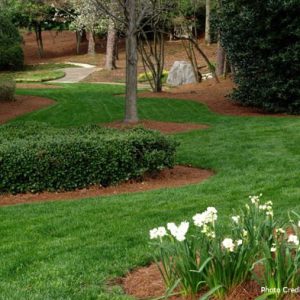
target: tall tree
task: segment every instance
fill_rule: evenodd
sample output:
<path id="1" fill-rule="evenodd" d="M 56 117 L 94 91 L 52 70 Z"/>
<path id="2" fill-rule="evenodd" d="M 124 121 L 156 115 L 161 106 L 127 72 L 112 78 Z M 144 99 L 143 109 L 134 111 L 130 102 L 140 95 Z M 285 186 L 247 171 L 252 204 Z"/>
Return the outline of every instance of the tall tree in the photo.
<path id="1" fill-rule="evenodd" d="M 117 31 L 114 20 L 111 18 L 110 17 L 109 22 L 107 36 L 106 58 L 105 68 L 108 70 L 112 70 L 117 68 L 116 63 L 116 51 L 117 35 Z"/>
<path id="2" fill-rule="evenodd" d="M 145 24 L 144 19 L 150 20 L 153 14 L 160 13 L 151 11 L 150 0 L 116 0 L 119 9 L 115 10 L 111 9 L 111 0 L 94 0 L 97 4 L 99 9 L 109 17 L 122 24 L 123 24 L 124 30 L 126 37 L 126 85 L 125 108 L 125 117 L 124 122 L 129 123 L 133 123 L 138 121 L 137 102 L 137 78 L 138 56 L 138 33 Z"/>
<path id="3" fill-rule="evenodd" d="M 206 0 L 206 4 L 205 15 L 206 13 L 205 20 L 205 40 L 208 45 L 211 44 L 211 28 L 210 24 L 211 20 L 210 21 L 211 5 L 211 0 Z"/>
<path id="4" fill-rule="evenodd" d="M 73 20 L 71 24 L 71 28 L 75 29 L 77 31 L 81 31 L 81 33 L 84 29 L 87 33 L 88 43 L 88 54 L 95 55 L 95 33 L 101 33 L 107 30 L 107 17 L 102 14 L 98 9 L 96 4 L 94 0 L 70 0 L 73 8 Z"/>
<path id="5" fill-rule="evenodd" d="M 126 96 L 125 119 L 125 123 L 138 122 L 137 103 L 137 63 L 138 65 L 137 32 L 138 26 L 140 25 L 137 17 L 136 6 L 136 0 L 127 0 L 126 3 L 124 12 L 126 20 Z"/>
<path id="6" fill-rule="evenodd" d="M 225 71 L 225 57 L 226 59 L 225 51 L 221 44 L 221 43 L 220 39 L 218 42 L 217 53 L 216 71 L 216 73 L 219 77 L 220 76 L 224 75 Z"/>

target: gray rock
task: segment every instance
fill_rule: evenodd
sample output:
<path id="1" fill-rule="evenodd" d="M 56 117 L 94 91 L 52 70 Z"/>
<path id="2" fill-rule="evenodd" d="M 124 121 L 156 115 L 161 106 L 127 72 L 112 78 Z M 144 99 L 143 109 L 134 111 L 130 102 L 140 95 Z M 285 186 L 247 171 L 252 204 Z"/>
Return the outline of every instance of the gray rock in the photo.
<path id="1" fill-rule="evenodd" d="M 175 86 L 183 85 L 184 84 L 195 83 L 197 82 L 194 74 L 192 65 L 190 63 L 183 61 L 175 61 L 170 71 L 167 79 L 167 83 L 170 85 Z"/>

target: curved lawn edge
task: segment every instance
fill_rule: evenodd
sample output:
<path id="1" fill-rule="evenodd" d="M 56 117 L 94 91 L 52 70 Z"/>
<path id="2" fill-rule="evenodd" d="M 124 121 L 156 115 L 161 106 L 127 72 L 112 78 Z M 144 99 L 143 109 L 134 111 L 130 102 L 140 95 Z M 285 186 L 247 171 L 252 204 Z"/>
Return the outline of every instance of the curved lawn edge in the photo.
<path id="1" fill-rule="evenodd" d="M 18 117 L 36 111 L 56 104 L 57 102 L 51 99 L 43 97 L 38 96 L 24 95 L 16 95 L 16 100 L 14 101 L 0 102 L 0 125 L 5 123 Z"/>
<path id="2" fill-rule="evenodd" d="M 177 165 L 172 169 L 165 169 L 155 176 L 145 176 L 144 181 L 128 181 L 115 186 L 103 187 L 95 186 L 90 188 L 80 189 L 75 191 L 59 192 L 47 192 L 32 194 L 30 193 L 13 195 L 11 194 L 4 194 L 0 195 L 0 206 L 6 206 L 20 204 L 32 203 L 52 201 L 76 200 L 104 196 L 112 196 L 116 195 L 141 192 L 161 189 L 164 188 L 168 188 L 181 187 L 193 184 L 197 184 L 202 182 L 215 174 L 213 171 L 209 170 L 196 168 L 188 166 L 181 166 Z"/>

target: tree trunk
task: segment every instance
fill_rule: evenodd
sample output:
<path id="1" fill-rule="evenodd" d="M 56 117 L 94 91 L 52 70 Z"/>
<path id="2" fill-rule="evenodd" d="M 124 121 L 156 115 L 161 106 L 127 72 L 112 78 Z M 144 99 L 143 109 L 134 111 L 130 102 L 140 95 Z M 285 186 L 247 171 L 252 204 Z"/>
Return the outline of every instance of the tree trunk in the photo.
<path id="1" fill-rule="evenodd" d="M 119 38 L 117 33 L 116 37 L 115 48 L 114 56 L 115 54 L 115 60 L 119 60 L 119 47 L 118 42 L 119 44 Z"/>
<path id="2" fill-rule="evenodd" d="M 76 30 L 76 54 L 79 55 L 80 53 L 80 46 L 82 38 L 82 31 L 78 30 Z"/>
<path id="3" fill-rule="evenodd" d="M 35 30 L 36 38 L 38 49 L 39 56 L 41 59 L 44 55 L 43 43 L 42 36 L 42 28 L 40 23 L 36 23 L 35 26 Z"/>
<path id="4" fill-rule="evenodd" d="M 218 44 L 217 53 L 217 58 L 216 73 L 219 77 L 220 76 L 224 75 L 225 61 L 225 57 L 226 57 L 224 49 L 219 40 Z"/>
<path id="5" fill-rule="evenodd" d="M 109 23 L 107 39 L 106 58 L 106 63 L 105 68 L 108 70 L 112 70 L 117 68 L 116 65 L 116 46 L 117 38 L 116 40 L 117 34 L 117 33 L 113 20 L 110 20 Z"/>
<path id="6" fill-rule="evenodd" d="M 91 55 L 95 55 L 95 41 L 93 32 L 92 31 L 88 33 L 88 54 Z"/>
<path id="7" fill-rule="evenodd" d="M 125 123 L 133 123 L 138 121 L 137 108 L 137 64 L 138 60 L 137 37 L 136 21 L 137 23 L 136 8 L 136 0 L 128 0 L 127 3 L 126 10 L 128 21 L 127 27 L 126 46 L 126 88 L 125 111 Z"/>
<path id="8" fill-rule="evenodd" d="M 87 36 L 86 30 L 84 29 L 82 29 L 82 39 L 81 37 L 82 42 L 87 42 L 88 41 Z"/>
<path id="9" fill-rule="evenodd" d="M 205 29 L 205 40 L 208 45 L 211 44 L 211 38 L 210 21 L 210 9 L 211 11 L 210 4 L 210 0 L 206 0 L 206 12 Z"/>

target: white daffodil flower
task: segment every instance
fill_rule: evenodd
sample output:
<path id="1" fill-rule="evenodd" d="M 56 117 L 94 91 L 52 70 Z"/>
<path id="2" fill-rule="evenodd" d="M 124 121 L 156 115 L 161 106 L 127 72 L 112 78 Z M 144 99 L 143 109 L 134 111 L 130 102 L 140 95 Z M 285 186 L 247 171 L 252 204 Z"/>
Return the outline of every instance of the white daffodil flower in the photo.
<path id="1" fill-rule="evenodd" d="M 238 224 L 240 220 L 240 216 L 238 215 L 236 216 L 232 216 L 232 219 L 234 223 Z"/>
<path id="2" fill-rule="evenodd" d="M 196 214 L 197 215 L 193 216 L 194 225 L 198 227 L 202 227 L 207 224 L 210 223 L 214 223 L 217 219 L 217 212 L 216 208 L 212 207 L 208 207 L 204 212 Z"/>
<path id="3" fill-rule="evenodd" d="M 222 245 L 225 249 L 231 251 L 229 252 L 233 252 L 235 247 L 235 245 L 232 239 L 230 238 L 226 238 L 222 241 Z"/>
<path id="4" fill-rule="evenodd" d="M 174 223 L 169 223 L 168 222 L 167 227 L 173 237 L 178 241 L 184 241 L 186 237 L 185 236 L 188 230 L 189 226 L 189 222 L 183 221 L 185 222 L 180 222 L 182 223 L 178 226 Z"/>
<path id="5" fill-rule="evenodd" d="M 276 244 L 272 244 L 272 246 L 270 250 L 270 251 L 274 253 L 275 251 L 276 253 Z"/>
<path id="6" fill-rule="evenodd" d="M 167 233 L 165 227 L 161 227 L 163 226 L 156 228 L 155 228 L 151 230 L 150 230 L 149 234 L 150 232 L 150 239 L 154 239 L 161 238 L 167 235 Z"/>
<path id="7" fill-rule="evenodd" d="M 291 243 L 295 244 L 297 247 L 299 244 L 299 240 L 297 236 L 293 234 L 290 234 L 288 238 L 288 242 Z"/>

